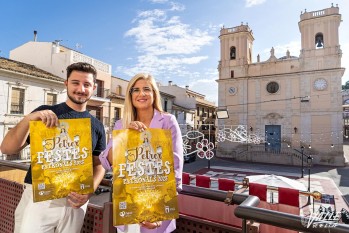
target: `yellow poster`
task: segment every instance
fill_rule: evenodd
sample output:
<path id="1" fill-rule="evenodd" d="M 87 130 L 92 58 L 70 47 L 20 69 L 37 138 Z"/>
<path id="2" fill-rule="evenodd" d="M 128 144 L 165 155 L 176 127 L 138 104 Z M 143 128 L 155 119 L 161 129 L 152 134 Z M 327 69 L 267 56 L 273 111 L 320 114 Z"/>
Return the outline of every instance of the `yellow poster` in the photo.
<path id="1" fill-rule="evenodd" d="M 126 130 L 113 130 L 113 137 L 113 226 L 137 223 L 144 221 L 153 222 L 178 218 L 178 209 L 175 177 L 174 172 L 174 165 L 171 135 L 170 130 L 156 129 L 149 129 L 143 132 L 125 129 Z"/>
<path id="2" fill-rule="evenodd" d="M 93 193 L 93 169 L 92 154 L 91 131 L 91 125 L 89 117 L 79 119 L 59 119 L 59 127 L 48 128 L 40 121 L 30 121 L 30 144 L 32 177 L 32 181 L 34 202 L 38 202 L 66 197 L 71 191 L 83 194 Z"/>

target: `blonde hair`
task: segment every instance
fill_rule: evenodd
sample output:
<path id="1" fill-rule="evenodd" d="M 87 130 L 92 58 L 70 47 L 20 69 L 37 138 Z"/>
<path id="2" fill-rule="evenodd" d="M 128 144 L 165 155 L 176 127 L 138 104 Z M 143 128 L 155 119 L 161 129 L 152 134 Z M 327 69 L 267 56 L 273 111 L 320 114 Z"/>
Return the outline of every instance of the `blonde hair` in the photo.
<path id="1" fill-rule="evenodd" d="M 127 127 L 131 121 L 135 121 L 137 117 L 137 113 L 136 109 L 133 105 L 132 103 L 131 90 L 134 86 L 137 81 L 142 79 L 147 81 L 150 84 L 153 91 L 154 102 L 153 103 L 153 108 L 159 111 L 159 112 L 163 112 L 162 106 L 161 103 L 161 98 L 159 90 L 154 78 L 149 74 L 141 73 L 139 73 L 134 76 L 129 82 L 127 87 L 126 94 L 124 112 L 122 122 L 123 128 L 127 128 Z"/>

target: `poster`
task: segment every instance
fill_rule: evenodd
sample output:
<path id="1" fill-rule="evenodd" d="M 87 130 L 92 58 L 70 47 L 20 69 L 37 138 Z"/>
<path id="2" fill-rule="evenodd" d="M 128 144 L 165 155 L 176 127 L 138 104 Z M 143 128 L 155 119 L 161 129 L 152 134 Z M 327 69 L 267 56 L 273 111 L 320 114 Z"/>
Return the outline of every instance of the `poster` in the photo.
<path id="1" fill-rule="evenodd" d="M 123 130 L 114 130 L 113 135 L 113 226 L 137 223 L 144 221 L 153 222 L 178 218 L 178 210 L 174 164 L 171 134 L 170 130 L 156 129 L 148 129 L 142 132 L 134 130 L 125 129 Z"/>
<path id="2" fill-rule="evenodd" d="M 34 202 L 38 202 L 66 197 L 71 191 L 83 194 L 93 193 L 93 167 L 92 154 L 91 131 L 91 125 L 89 117 L 80 119 L 59 119 L 59 127 L 48 128 L 40 121 L 30 121 L 30 148 L 31 158 L 32 180 Z"/>

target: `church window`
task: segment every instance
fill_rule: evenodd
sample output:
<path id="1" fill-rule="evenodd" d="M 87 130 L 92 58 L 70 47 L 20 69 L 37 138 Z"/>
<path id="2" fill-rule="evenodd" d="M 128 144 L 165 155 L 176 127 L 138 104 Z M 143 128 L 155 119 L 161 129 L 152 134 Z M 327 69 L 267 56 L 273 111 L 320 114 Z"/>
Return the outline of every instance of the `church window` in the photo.
<path id="1" fill-rule="evenodd" d="M 230 60 L 235 60 L 236 58 L 236 49 L 233 45 L 230 49 Z"/>
<path id="2" fill-rule="evenodd" d="M 316 49 L 323 48 L 324 48 L 324 43 L 323 34 L 321 33 L 317 33 L 315 37 L 315 45 Z"/>
<path id="3" fill-rule="evenodd" d="M 279 88 L 279 84 L 276 82 L 272 82 L 268 83 L 266 88 L 269 93 L 273 94 L 277 92 L 278 92 Z"/>

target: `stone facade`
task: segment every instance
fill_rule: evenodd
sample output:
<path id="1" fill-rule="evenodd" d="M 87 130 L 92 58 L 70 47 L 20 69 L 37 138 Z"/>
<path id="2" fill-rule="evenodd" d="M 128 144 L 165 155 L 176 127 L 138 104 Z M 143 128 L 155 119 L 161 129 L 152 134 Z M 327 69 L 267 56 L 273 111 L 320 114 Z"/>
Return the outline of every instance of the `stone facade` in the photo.
<path id="1" fill-rule="evenodd" d="M 343 130 L 341 80 L 345 69 L 341 67 L 341 60 L 342 52 L 340 48 L 338 30 L 341 20 L 338 7 L 332 7 L 322 10 L 302 13 L 298 24 L 301 35 L 301 49 L 299 57 L 291 56 L 288 51 L 284 57 L 276 58 L 273 47 L 270 52 L 270 58 L 261 62 L 258 54 L 256 63 L 252 63 L 253 43 L 254 39 L 252 31 L 247 24 L 231 28 L 222 28 L 220 32 L 221 50 L 221 59 L 218 66 L 219 74 L 218 84 L 219 88 L 219 109 L 228 109 L 229 119 L 218 120 L 220 125 L 245 125 L 249 134 L 259 134 L 266 142 L 258 145 L 252 143 L 246 144 L 230 143 L 226 141 L 218 143 L 218 156 L 229 157 L 242 160 L 287 164 L 298 164 L 297 160 L 288 158 L 299 157 L 299 151 L 303 146 L 304 154 L 313 156 L 312 163 L 331 165 L 344 165 L 343 146 Z M 275 154 L 285 158 L 275 159 Z"/>

